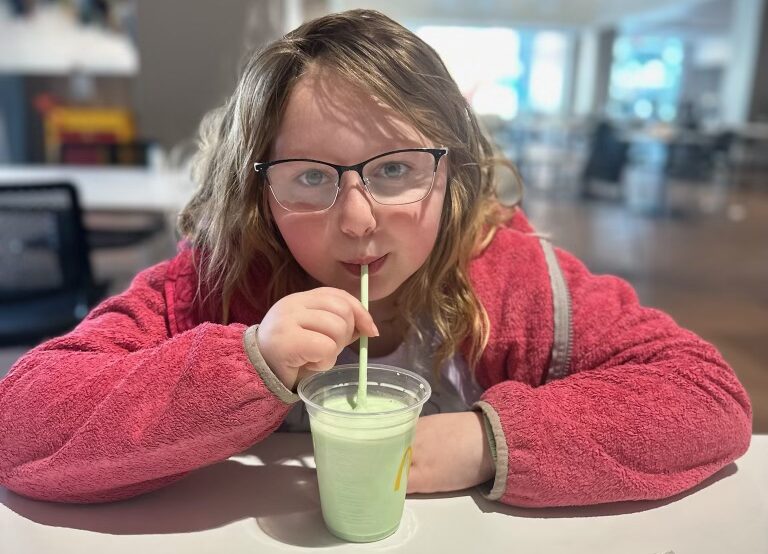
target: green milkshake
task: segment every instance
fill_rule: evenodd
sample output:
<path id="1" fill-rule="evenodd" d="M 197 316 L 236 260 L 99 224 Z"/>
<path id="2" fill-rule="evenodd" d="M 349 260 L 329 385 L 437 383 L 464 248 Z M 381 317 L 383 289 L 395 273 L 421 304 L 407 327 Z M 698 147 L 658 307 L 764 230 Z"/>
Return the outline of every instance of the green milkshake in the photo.
<path id="1" fill-rule="evenodd" d="M 307 379 L 299 387 L 299 394 L 307 405 L 312 433 L 323 517 L 329 530 L 338 537 L 355 542 L 375 541 L 394 533 L 398 527 L 402 514 L 411 458 L 411 443 L 419 414 L 431 391 L 428 383 L 418 375 L 401 369 L 372 364 L 368 368 L 367 399 L 364 407 L 356 405 L 358 369 L 356 365 L 341 366 Z"/>

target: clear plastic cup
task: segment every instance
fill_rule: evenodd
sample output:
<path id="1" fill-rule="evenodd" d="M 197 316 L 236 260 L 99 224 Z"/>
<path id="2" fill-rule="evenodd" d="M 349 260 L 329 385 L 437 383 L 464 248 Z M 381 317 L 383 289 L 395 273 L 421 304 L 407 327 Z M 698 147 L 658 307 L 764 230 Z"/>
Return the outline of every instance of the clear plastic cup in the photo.
<path id="1" fill-rule="evenodd" d="M 337 537 L 354 542 L 369 542 L 385 538 L 397 530 L 401 520 L 412 452 L 411 444 L 419 414 L 432 392 L 429 383 L 417 374 L 391 366 L 368 364 L 368 409 L 377 411 L 354 411 L 348 406 L 356 400 L 359 367 L 350 363 L 316 374 L 300 383 L 297 392 L 306 405 L 310 420 L 323 517 L 328 528 Z"/>

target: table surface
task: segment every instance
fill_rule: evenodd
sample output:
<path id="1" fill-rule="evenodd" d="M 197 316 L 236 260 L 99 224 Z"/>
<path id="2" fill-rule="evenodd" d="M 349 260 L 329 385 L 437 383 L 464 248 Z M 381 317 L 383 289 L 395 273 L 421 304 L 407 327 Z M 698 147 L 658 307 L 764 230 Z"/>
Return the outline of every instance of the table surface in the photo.
<path id="1" fill-rule="evenodd" d="M 227 553 L 396 551 L 425 553 L 478 552 L 648 554 L 662 553 L 763 554 L 768 553 L 768 435 L 756 435 L 747 454 L 693 490 L 668 500 L 570 508 L 520 509 L 487 501 L 475 490 L 439 495 L 412 495 L 407 498 L 401 527 L 394 535 L 379 542 L 359 545 L 340 542 L 325 529 L 320 513 L 311 441 L 307 434 L 275 434 L 249 450 L 226 461 L 194 472 L 187 478 L 169 487 L 131 500 L 99 505 L 71 505 L 31 501 L 0 487 L 0 552 L 6 554 L 73 553 Z"/>
<path id="2" fill-rule="evenodd" d="M 140 168 L 70 166 L 60 166 L 0 165 L 0 187 L 4 184 L 28 184 L 41 182 L 62 181 L 69 181 L 77 188 L 82 206 L 87 210 L 124 211 L 155 211 L 173 213 L 178 212 L 192 195 L 195 187 L 186 173 L 181 171 L 163 171 Z"/>

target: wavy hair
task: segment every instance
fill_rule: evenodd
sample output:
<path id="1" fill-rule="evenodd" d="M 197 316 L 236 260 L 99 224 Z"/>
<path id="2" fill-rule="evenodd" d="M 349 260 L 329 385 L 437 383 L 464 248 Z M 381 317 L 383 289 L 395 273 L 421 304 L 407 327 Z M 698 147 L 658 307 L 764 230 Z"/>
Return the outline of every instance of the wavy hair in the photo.
<path id="1" fill-rule="evenodd" d="M 425 264 L 400 287 L 398 299 L 407 322 L 418 330 L 417 320 L 423 316 L 433 323 L 436 334 L 435 369 L 461 347 L 471 368 L 476 366 L 490 334 L 488 317 L 471 287 L 468 272 L 469 261 L 489 243 L 496 229 L 511 217 L 515 207 L 503 205 L 497 200 L 495 166 L 500 162 L 477 120 L 437 53 L 416 35 L 377 11 L 355 10 L 313 19 L 256 53 L 246 62 L 235 91 L 223 106 L 207 114 L 200 126 L 200 147 L 193 166 L 193 177 L 200 186 L 179 217 L 179 230 L 199 252 L 197 267 L 200 279 L 223 303 L 215 307 L 222 322 L 228 322 L 232 297 L 239 292 L 247 302 L 258 302 L 248 277 L 250 268 L 259 257 L 271 274 L 267 295 L 269 305 L 288 294 L 308 289 L 309 278 L 290 253 L 271 216 L 265 184 L 252 168 L 253 162 L 267 159 L 288 99 L 297 80 L 315 66 L 331 71 L 388 105 L 429 139 L 448 148 L 448 184 L 440 223 L 439 238 Z"/>

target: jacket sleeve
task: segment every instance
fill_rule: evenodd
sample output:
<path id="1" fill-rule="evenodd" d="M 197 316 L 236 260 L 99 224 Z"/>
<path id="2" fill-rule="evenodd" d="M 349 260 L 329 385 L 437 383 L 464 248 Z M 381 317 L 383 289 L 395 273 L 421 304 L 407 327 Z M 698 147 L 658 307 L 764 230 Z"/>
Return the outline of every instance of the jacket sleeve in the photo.
<path id="1" fill-rule="evenodd" d="M 572 323 L 570 373 L 567 377 L 536 388 L 529 383 L 507 380 L 488 388 L 477 406 L 486 414 L 496 448 L 497 472 L 489 498 L 516 506 L 533 507 L 584 505 L 618 501 L 667 498 L 695 486 L 743 454 L 750 444 L 752 411 L 748 396 L 732 371 L 715 348 L 692 333 L 677 326 L 669 316 L 657 310 L 640 306 L 634 290 L 625 282 L 613 276 L 594 276 L 571 255 L 559 249 L 557 254 L 570 292 Z"/>
<path id="2" fill-rule="evenodd" d="M 156 489 L 183 477 L 190 470 L 217 462 L 267 437 L 279 424 L 291 407 L 267 386 L 254 368 L 244 346 L 245 326 L 206 323 L 170 337 L 163 286 L 168 261 L 139 274 L 127 291 L 100 304 L 69 334 L 48 341 L 23 356 L 0 383 L 0 484 L 20 494 L 36 499 L 70 502 L 98 502 L 126 498 Z"/>

